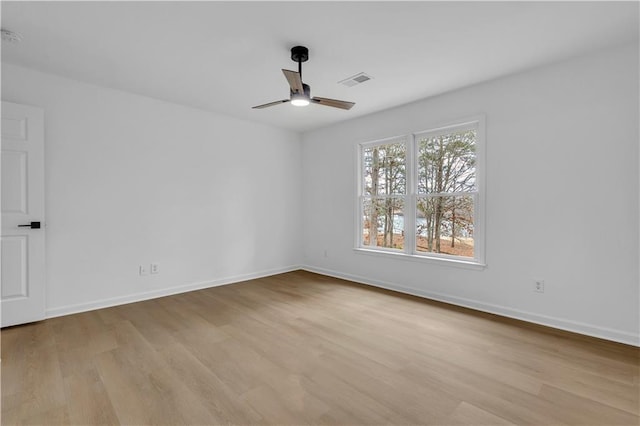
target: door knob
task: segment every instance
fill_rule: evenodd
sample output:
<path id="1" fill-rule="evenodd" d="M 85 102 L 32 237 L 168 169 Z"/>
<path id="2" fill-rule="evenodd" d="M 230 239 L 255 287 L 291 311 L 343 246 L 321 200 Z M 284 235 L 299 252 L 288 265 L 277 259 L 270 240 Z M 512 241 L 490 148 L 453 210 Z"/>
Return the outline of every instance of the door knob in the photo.
<path id="1" fill-rule="evenodd" d="M 39 222 L 30 222 L 30 224 L 18 225 L 18 227 L 29 227 L 32 229 L 40 229 L 41 227 L 41 223 Z"/>

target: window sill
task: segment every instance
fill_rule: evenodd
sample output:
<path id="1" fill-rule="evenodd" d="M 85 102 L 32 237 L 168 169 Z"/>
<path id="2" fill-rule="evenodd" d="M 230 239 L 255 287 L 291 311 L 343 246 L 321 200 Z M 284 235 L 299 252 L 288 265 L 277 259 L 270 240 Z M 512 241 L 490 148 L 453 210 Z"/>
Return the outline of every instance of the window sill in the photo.
<path id="1" fill-rule="evenodd" d="M 487 266 L 486 264 L 473 261 L 460 260 L 456 259 L 434 257 L 430 257 L 419 255 L 413 255 L 402 252 L 387 251 L 381 250 L 375 250 L 363 248 L 354 248 L 355 253 L 379 257 L 384 257 L 392 259 L 411 261 L 430 264 L 473 270 L 484 270 Z"/>

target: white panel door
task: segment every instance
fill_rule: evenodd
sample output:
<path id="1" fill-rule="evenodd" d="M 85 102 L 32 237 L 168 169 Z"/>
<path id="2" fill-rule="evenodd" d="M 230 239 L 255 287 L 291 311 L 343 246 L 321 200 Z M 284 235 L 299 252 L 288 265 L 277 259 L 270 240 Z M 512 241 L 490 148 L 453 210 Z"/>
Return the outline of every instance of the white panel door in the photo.
<path id="1" fill-rule="evenodd" d="M 44 210 L 44 116 L 43 109 L 6 102 L 2 102 L 1 117 L 1 197 L 2 227 L 0 253 L 1 261 L 0 326 L 4 327 L 45 319 L 45 243 Z"/>

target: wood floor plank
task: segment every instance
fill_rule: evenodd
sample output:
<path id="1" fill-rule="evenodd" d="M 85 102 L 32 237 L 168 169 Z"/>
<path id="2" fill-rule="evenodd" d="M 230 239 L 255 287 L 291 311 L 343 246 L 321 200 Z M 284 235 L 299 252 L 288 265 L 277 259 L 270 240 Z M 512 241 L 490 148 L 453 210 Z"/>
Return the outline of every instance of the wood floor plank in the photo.
<path id="1" fill-rule="evenodd" d="M 509 424 L 562 425 L 609 424 L 640 425 L 640 349 L 410 296 L 302 271 L 295 272 L 43 321 L 2 330 L 1 365 L 2 425 L 42 424 L 237 425 Z"/>
<path id="2" fill-rule="evenodd" d="M 173 371 L 195 394 L 199 395 L 211 413 L 213 418 L 219 419 L 219 424 L 263 424 L 262 417 L 212 371 L 201 362 L 184 346 L 180 344 L 175 344 L 161 349 L 160 354 Z"/>
<path id="3" fill-rule="evenodd" d="M 44 322 L 27 325 L 23 328 L 16 327 L 6 331 L 14 345 L 8 347 L 3 335 L 2 357 L 2 397 L 3 409 L 14 409 L 20 413 L 20 417 L 31 419 L 37 419 L 46 413 L 61 413 L 66 403 L 64 395 L 64 385 L 60 368 L 59 357 L 52 334 L 51 328 Z M 11 349 L 13 347 L 18 349 L 15 354 Z"/>
<path id="4" fill-rule="evenodd" d="M 203 401 L 180 380 L 148 341 L 131 326 L 128 334 L 129 338 L 138 340 L 133 351 L 129 348 L 123 347 L 101 354 L 97 358 L 97 366 L 103 383 L 118 417 L 123 424 L 206 424 L 217 421 L 213 414 L 207 410 Z"/>
<path id="5" fill-rule="evenodd" d="M 93 369 L 69 376 L 64 379 L 65 385 L 65 395 L 67 400 L 75 402 L 67 407 L 69 418 L 71 424 L 86 425 L 111 425 L 120 423 L 102 382 L 97 370 Z"/>
<path id="6" fill-rule="evenodd" d="M 287 380 L 279 382 L 278 389 L 274 389 L 267 385 L 261 385 L 243 394 L 241 397 L 266 419 L 269 419 L 269 423 L 282 424 L 315 424 L 330 408 L 324 401 L 307 392 L 302 384 L 295 378 L 290 376 Z"/>
<path id="7" fill-rule="evenodd" d="M 559 406 L 563 407 L 563 417 L 568 423 L 590 425 L 604 425 L 609 424 L 614 425 L 639 424 L 638 416 L 628 412 L 614 408 L 606 404 L 579 396 L 548 385 L 544 385 L 540 392 L 541 399 L 551 402 L 554 406 Z"/>
<path id="8" fill-rule="evenodd" d="M 391 409 L 402 407 L 402 415 L 409 423 L 418 424 L 436 424 L 451 413 L 460 402 L 458 398 L 441 389 L 430 388 L 422 386 L 418 383 L 398 377 L 397 373 L 366 359 L 359 359 L 339 350 L 333 351 L 322 356 L 322 360 L 334 370 L 342 372 L 339 378 L 357 390 Z M 325 374 L 331 374 L 331 370 L 319 372 Z"/>
<path id="9" fill-rule="evenodd" d="M 131 377 L 129 373 L 129 367 L 122 358 L 117 356 L 113 350 L 102 354 L 96 358 L 96 365 L 106 391 L 109 397 L 111 404 L 115 410 L 121 424 L 136 424 L 140 425 L 151 424 L 152 418 L 152 405 L 148 401 L 149 395 L 146 390 L 150 385 L 141 378 L 135 376 Z"/>
<path id="10" fill-rule="evenodd" d="M 309 380 L 305 379 L 310 393 L 329 404 L 331 408 L 328 414 L 338 421 L 334 424 L 347 424 L 351 423 L 362 424 L 407 424 L 411 423 L 408 417 L 404 416 L 399 406 L 397 410 L 389 409 L 384 403 L 378 402 L 358 390 L 346 381 L 342 380 L 334 373 L 317 372 Z"/>
<path id="11" fill-rule="evenodd" d="M 5 425 L 19 425 L 48 426 L 67 425 L 72 424 L 69 417 L 66 406 L 55 407 L 44 411 L 33 412 L 30 406 L 26 406 L 10 410 L 5 414 L 3 409 L 2 424 Z"/>
<path id="12" fill-rule="evenodd" d="M 445 424 L 453 426 L 456 425 L 465 425 L 472 424 L 480 426 L 482 425 L 507 426 L 515 425 L 506 420 L 482 409 L 473 405 L 463 401 L 456 409 L 452 415 L 446 419 Z"/>

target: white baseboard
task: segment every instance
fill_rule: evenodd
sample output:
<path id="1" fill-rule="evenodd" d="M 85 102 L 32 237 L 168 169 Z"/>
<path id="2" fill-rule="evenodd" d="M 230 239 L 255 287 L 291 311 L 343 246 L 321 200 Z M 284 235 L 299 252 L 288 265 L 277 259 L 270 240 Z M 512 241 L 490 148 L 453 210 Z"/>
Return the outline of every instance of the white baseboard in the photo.
<path id="1" fill-rule="evenodd" d="M 227 277 L 210 281 L 199 282 L 195 283 L 133 294 L 78 304 L 63 306 L 46 310 L 46 318 L 51 318 L 89 311 L 158 298 L 181 293 L 236 283 L 248 280 L 260 278 L 298 270 L 300 269 L 300 265 L 295 265 L 286 267 Z"/>
<path id="2" fill-rule="evenodd" d="M 555 328 L 635 346 L 640 346 L 640 336 L 631 333 L 593 325 L 561 318 L 547 316 L 511 308 L 444 294 L 405 287 L 397 284 L 308 265 L 294 265 L 286 267 L 227 277 L 210 281 L 200 282 L 179 286 L 99 300 L 91 302 L 53 308 L 46 311 L 46 318 L 51 318 L 147 300 L 197 290 L 225 285 L 284 273 L 302 269 L 311 272 L 390 290 L 460 306 Z"/>
<path id="3" fill-rule="evenodd" d="M 469 299 L 433 292 L 404 287 L 397 284 L 344 273 L 308 265 L 303 265 L 301 269 L 311 272 L 334 277 L 372 286 L 443 302 L 476 310 L 525 321 L 567 331 L 640 347 L 640 336 L 631 333 L 571 320 L 543 315 L 502 306 L 490 304 Z"/>

